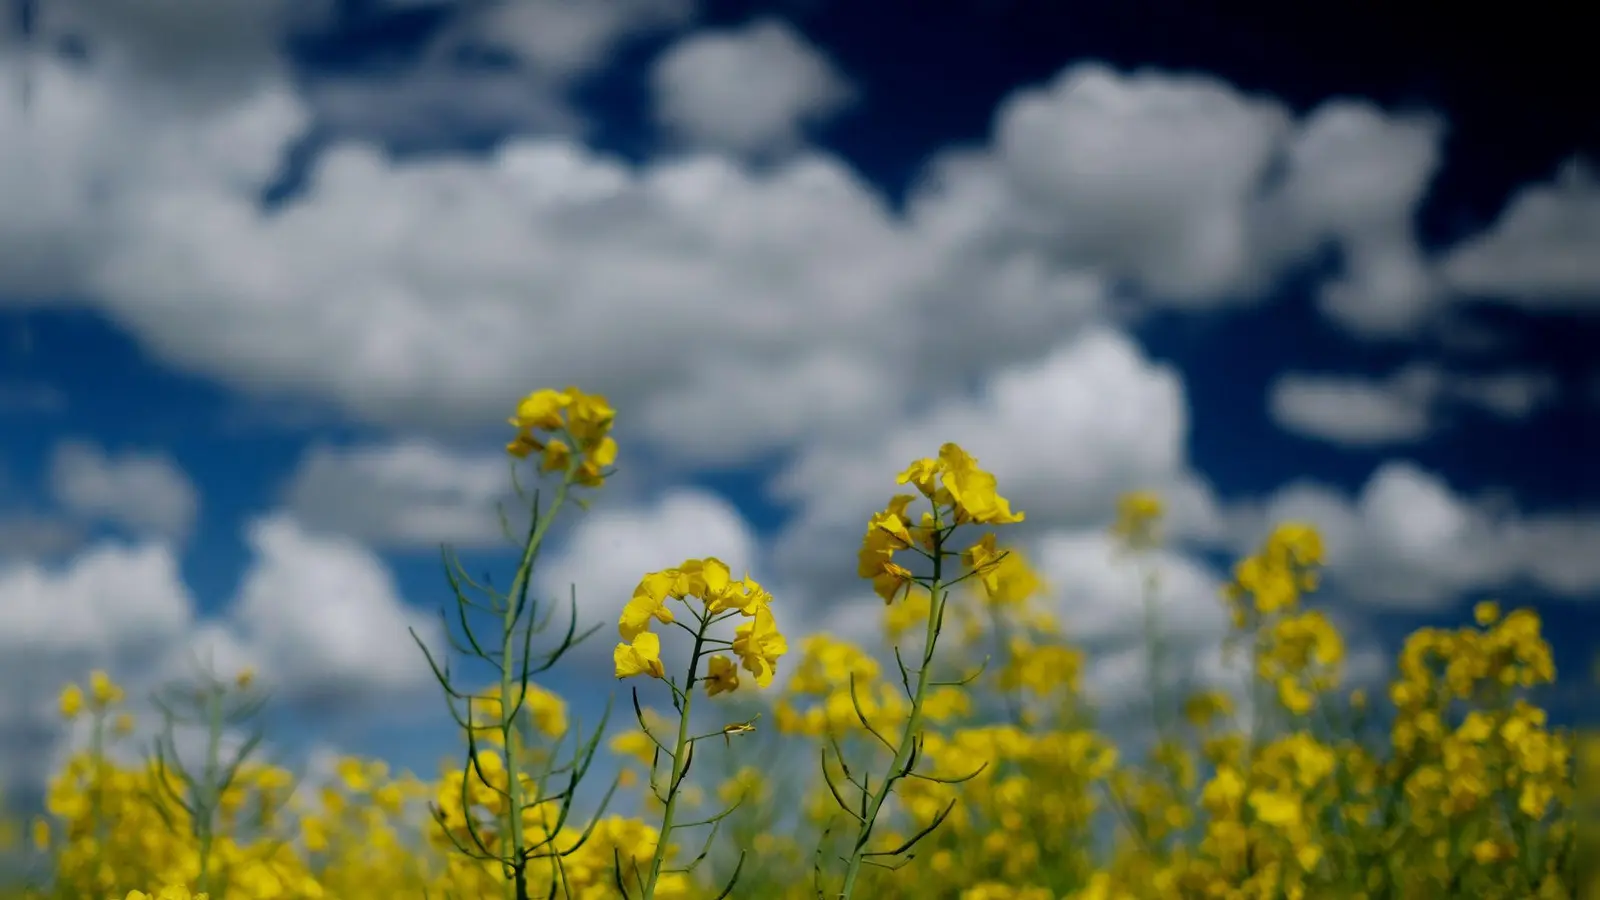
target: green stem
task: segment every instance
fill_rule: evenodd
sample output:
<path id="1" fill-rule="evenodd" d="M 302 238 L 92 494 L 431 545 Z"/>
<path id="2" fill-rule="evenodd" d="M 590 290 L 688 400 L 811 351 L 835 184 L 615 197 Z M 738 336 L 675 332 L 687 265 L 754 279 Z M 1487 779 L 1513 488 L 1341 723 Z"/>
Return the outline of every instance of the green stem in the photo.
<path id="1" fill-rule="evenodd" d="M 217 782 L 220 763 L 220 742 L 223 729 L 222 694 L 216 685 L 208 687 L 207 706 L 208 735 L 203 790 L 206 796 L 195 798 L 195 825 L 199 857 L 196 890 L 202 892 L 209 891 L 209 865 L 213 839 L 215 805 L 220 799 Z"/>
<path id="2" fill-rule="evenodd" d="M 93 715 L 93 721 L 91 737 L 91 753 L 93 761 L 91 800 L 91 812 L 97 849 L 101 854 L 106 852 L 107 823 L 104 814 L 104 787 L 106 781 L 104 723 L 106 714 L 105 710 L 96 710 Z"/>
<path id="3" fill-rule="evenodd" d="M 574 454 L 573 461 L 558 487 L 552 504 L 536 523 L 523 551 L 515 577 L 505 599 L 500 666 L 501 731 L 506 754 L 508 808 L 506 826 L 510 840 L 509 855 L 505 858 L 513 876 L 505 885 L 504 894 L 507 900 L 528 900 L 525 851 L 521 817 L 523 798 L 520 780 L 517 776 L 518 732 L 512 710 L 518 710 L 526 685 L 520 674 L 514 679 L 512 673 L 521 664 L 517 658 L 515 637 L 521 605 L 519 601 L 528 585 L 538 550 L 566 497 L 580 461 L 579 455 Z M 525 627 L 534 627 L 531 619 Z"/>
<path id="4" fill-rule="evenodd" d="M 653 900 L 669 849 L 668 843 L 680 790 L 680 783 L 686 770 L 690 739 L 690 714 L 699 661 L 712 616 L 708 614 L 700 618 L 685 684 L 681 697 L 679 726 L 672 758 L 673 765 L 656 848 L 644 890 L 643 900 Z"/>
<path id="5" fill-rule="evenodd" d="M 1160 630 L 1156 598 L 1156 573 L 1147 563 L 1141 567 L 1141 583 L 1143 607 L 1143 628 L 1148 654 L 1148 674 L 1152 690 L 1152 715 L 1158 741 L 1170 737 L 1170 723 L 1165 697 L 1163 673 L 1161 666 L 1165 650 Z"/>
<path id="6" fill-rule="evenodd" d="M 838 900 L 847 900 L 852 894 L 867 852 L 867 845 L 877 817 L 896 779 L 896 774 L 905 768 L 921 725 L 923 707 L 939 625 L 946 598 L 941 590 L 942 564 L 942 542 L 937 540 L 931 554 L 934 570 L 930 585 L 930 603 L 922 663 L 919 669 L 911 711 L 889 769 L 870 799 L 864 816 L 861 820 Z M 935 535 L 940 524 L 935 522 Z"/>

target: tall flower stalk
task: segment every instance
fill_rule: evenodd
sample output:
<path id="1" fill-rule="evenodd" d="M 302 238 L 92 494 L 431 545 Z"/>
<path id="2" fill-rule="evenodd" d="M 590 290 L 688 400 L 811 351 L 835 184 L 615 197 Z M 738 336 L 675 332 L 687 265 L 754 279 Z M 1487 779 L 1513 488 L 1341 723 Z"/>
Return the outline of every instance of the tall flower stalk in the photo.
<path id="1" fill-rule="evenodd" d="M 562 657 L 597 629 L 577 632 L 576 592 L 569 596 L 569 625 L 552 649 L 535 651 L 532 638 L 548 629 L 550 615 L 541 615 L 530 593 L 536 560 L 550 529 L 574 488 L 599 488 L 610 474 L 618 449 L 610 433 L 615 414 L 605 398 L 570 387 L 563 391 L 539 390 L 523 399 L 509 422 L 518 430 L 506 450 L 517 461 L 537 455 L 539 473 L 559 475 L 551 505 L 541 510 L 539 492 L 532 497 L 532 515 L 508 591 L 502 592 L 472 579 L 448 549 L 443 555 L 461 637 L 456 638 L 443 611 L 440 616 L 454 653 L 488 664 L 497 674 L 499 716 L 486 724 L 472 707 L 482 696 L 455 685 L 447 658 L 440 661 L 413 630 L 413 636 L 445 694 L 452 717 L 465 734 L 468 744 L 457 810 L 434 806 L 433 817 L 458 851 L 472 858 L 502 866 L 505 900 L 527 900 L 531 896 L 528 872 L 533 859 L 550 861 L 548 896 L 555 897 L 564 885 L 562 860 L 589 839 L 593 822 L 571 846 L 557 846 L 557 836 L 569 817 L 577 787 L 591 766 L 610 708 L 589 739 L 577 741 L 571 761 L 559 769 L 566 783 L 545 794 L 541 789 L 554 769 L 533 780 L 518 769 L 527 749 L 522 721 L 533 678 L 553 668 Z M 476 736 L 487 729 L 504 750 L 504 775 L 487 774 Z M 481 786 L 493 795 L 494 826 L 479 824 L 471 793 Z M 481 638 L 472 613 L 488 619 L 496 630 L 490 638 Z M 513 479 L 518 498 L 527 498 L 513 467 Z M 538 818 L 537 834 L 530 834 L 529 818 Z M 553 820 L 538 814 L 556 806 Z M 602 814 L 611 794 L 609 790 L 599 809 Z"/>
<path id="2" fill-rule="evenodd" d="M 851 681 L 851 700 L 863 729 L 892 755 L 886 771 L 874 782 L 869 774 L 856 775 L 847 764 L 838 742 L 830 737 L 834 762 L 853 789 L 854 803 L 834 781 L 829 770 L 829 749 L 822 749 L 822 774 L 837 804 L 855 823 L 840 889 L 835 896 L 841 900 L 852 897 L 865 864 L 894 867 L 883 860 L 905 859 L 914 846 L 941 825 L 954 807 L 954 799 L 923 829 L 891 849 L 871 850 L 873 830 L 897 782 L 909 777 L 953 785 L 974 778 L 984 767 L 957 778 L 943 778 L 916 770 L 922 754 L 924 705 L 930 687 L 965 685 L 977 677 L 977 673 L 955 681 L 935 681 L 931 675 L 951 585 L 976 575 L 990 592 L 999 588 L 996 571 L 1005 551 L 997 550 L 993 533 L 987 533 L 962 554 L 948 549 L 954 530 L 965 524 L 1010 524 L 1024 520 L 997 491 L 995 476 L 979 468 L 976 460 L 955 444 L 942 445 L 938 459 L 924 458 L 913 463 L 897 479 L 898 484 L 913 484 L 931 506 L 917 526 L 910 526 L 906 513 L 914 495 L 895 495 L 885 510 L 871 517 L 859 556 L 858 575 L 872 580 L 875 592 L 890 605 L 918 585 L 930 592 L 921 658 L 914 675 L 906 666 L 899 648 L 894 649 L 902 685 L 912 705 L 895 741 L 870 722 Z M 920 577 L 894 560 L 895 554 L 910 549 L 930 561 L 932 574 Z M 947 581 L 946 561 L 959 555 L 967 573 Z M 819 897 L 823 877 L 820 862 L 816 874 Z"/>
<path id="3" fill-rule="evenodd" d="M 747 733 L 755 728 L 754 720 L 730 724 L 703 734 L 692 733 L 693 691 L 701 683 L 710 698 L 740 688 L 740 668 L 753 676 L 758 687 L 767 687 L 775 676 L 777 660 L 788 652 L 787 640 L 778 629 L 770 607 L 772 596 L 749 576 L 735 580 L 726 564 L 714 558 L 686 560 L 680 567 L 647 574 L 623 609 L 618 626 L 622 641 L 614 649 L 614 670 L 618 679 L 642 676 L 658 679 L 668 686 L 678 719 L 676 736 L 670 749 L 651 729 L 634 689 L 633 698 L 638 725 L 654 746 L 650 784 L 662 808 L 662 819 L 648 871 L 630 888 L 619 856 L 616 862 L 616 886 L 626 899 L 637 889 L 642 900 L 654 900 L 669 880 L 676 896 L 687 887 L 683 880 L 706 857 L 720 823 L 740 805 L 736 801 L 712 817 L 682 824 L 676 818 L 697 743 L 707 739 Z M 659 636 L 650 630 L 652 622 L 678 627 L 693 636 L 691 653 L 682 686 L 666 675 Z M 676 830 L 711 825 L 704 850 L 687 866 L 669 870 L 670 838 Z M 743 617 L 731 640 L 713 635 L 714 626 Z M 664 755 L 670 765 L 666 791 L 662 791 L 654 777 Z M 717 899 L 728 896 L 738 881 L 743 857 Z M 678 601 L 695 624 L 691 626 L 679 618 L 667 601 Z M 715 651 L 726 650 L 734 659 Z"/>

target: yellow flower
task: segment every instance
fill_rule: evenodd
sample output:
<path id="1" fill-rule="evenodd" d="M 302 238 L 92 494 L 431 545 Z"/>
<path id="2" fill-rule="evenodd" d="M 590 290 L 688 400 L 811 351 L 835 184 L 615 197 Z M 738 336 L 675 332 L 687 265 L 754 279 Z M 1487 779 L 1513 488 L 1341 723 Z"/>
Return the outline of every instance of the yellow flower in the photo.
<path id="1" fill-rule="evenodd" d="M 762 607 L 757 609 L 752 619 L 738 626 L 731 649 L 740 659 L 745 669 L 755 676 L 759 687 L 767 687 L 773 678 L 777 659 L 787 652 L 786 639 L 777 629 L 773 616 L 769 609 Z"/>
<path id="2" fill-rule="evenodd" d="M 545 444 L 540 465 L 541 471 L 548 472 L 563 471 L 567 469 L 571 458 L 571 451 L 565 442 L 559 439 L 552 439 Z"/>
<path id="3" fill-rule="evenodd" d="M 708 696 L 713 696 L 734 691 L 738 686 L 739 682 L 738 671 L 734 662 L 724 655 L 713 655 L 708 662 L 708 673 L 704 680 L 706 684 L 706 691 Z"/>
<path id="4" fill-rule="evenodd" d="M 671 624 L 674 620 L 673 612 L 664 605 L 674 580 L 679 574 L 678 570 L 666 570 L 647 574 L 636 588 L 632 597 L 624 607 L 619 622 L 619 633 L 624 641 L 632 641 L 641 633 L 647 630 L 652 617 L 665 624 Z"/>
<path id="5" fill-rule="evenodd" d="M 1186 701 L 1184 708 L 1184 716 L 1197 728 L 1206 728 L 1215 718 L 1233 716 L 1233 704 L 1231 698 L 1219 691 L 1209 691 L 1195 694 Z"/>
<path id="6" fill-rule="evenodd" d="M 90 680 L 91 684 L 90 693 L 94 705 L 100 708 L 104 708 L 115 705 L 121 702 L 123 698 L 123 692 L 121 687 L 112 682 L 107 673 L 102 670 L 96 670 L 91 673 Z"/>
<path id="7" fill-rule="evenodd" d="M 63 719 L 72 720 L 80 714 L 84 704 L 84 694 L 82 690 L 76 683 L 65 685 L 61 692 L 58 701 L 60 713 Z"/>
<path id="8" fill-rule="evenodd" d="M 541 389 L 526 396 L 518 405 L 515 416 L 510 420 L 511 424 L 520 428 L 539 429 L 548 431 L 560 428 L 562 424 L 560 412 L 571 404 L 571 398 L 567 393 L 548 389 Z"/>
<path id="9" fill-rule="evenodd" d="M 983 524 L 1002 524 L 1023 522 L 1025 514 L 1011 512 L 1008 500 L 996 492 L 997 483 L 995 476 L 977 467 L 977 460 L 954 443 L 945 443 L 940 450 L 940 463 L 943 469 L 942 483 L 950 494 L 959 516 L 963 514 L 972 521 Z"/>
<path id="10" fill-rule="evenodd" d="M 631 730 L 618 735 L 610 741 L 609 746 L 612 752 L 616 754 L 633 758 L 643 763 L 648 764 L 653 760 L 656 749 L 656 744 L 648 734 L 640 730 Z"/>
<path id="11" fill-rule="evenodd" d="M 983 583 L 990 601 L 998 606 L 1015 607 L 1045 590 L 1046 586 L 1038 574 L 1029 564 L 1025 555 L 1018 548 L 1007 548 L 997 561 L 983 577 Z"/>
<path id="12" fill-rule="evenodd" d="M 1274 791 L 1259 791 L 1252 794 L 1249 802 L 1260 820 L 1266 824 L 1286 828 L 1296 827 L 1301 821 L 1301 806 L 1297 799 L 1286 793 Z"/>
<path id="13" fill-rule="evenodd" d="M 577 479 L 578 483 L 588 487 L 597 487 L 603 482 L 602 469 L 614 465 L 618 452 L 617 444 L 614 439 L 607 436 L 588 452 L 579 469 Z"/>
<path id="14" fill-rule="evenodd" d="M 1487 627 L 1492 625 L 1500 619 L 1500 612 L 1499 605 L 1493 601 L 1483 601 L 1474 606 L 1473 615 L 1477 624 L 1482 627 Z"/>
<path id="15" fill-rule="evenodd" d="M 769 605 L 773 596 L 747 574 L 742 580 L 729 582 L 725 589 L 714 595 L 705 598 L 708 612 L 714 614 L 735 609 L 746 616 L 753 616 L 756 608 Z"/>
<path id="16" fill-rule="evenodd" d="M 603 395 L 585 394 L 574 387 L 569 387 L 567 391 L 572 400 L 569 414 L 570 430 L 575 438 L 586 447 L 590 447 L 601 441 L 612 425 L 615 417 L 615 411 Z"/>
<path id="17" fill-rule="evenodd" d="M 902 484 L 912 483 L 925 497 L 932 498 L 936 491 L 935 484 L 940 468 L 939 463 L 929 458 L 923 458 L 915 461 L 903 472 L 897 478 L 897 483 Z"/>
<path id="18" fill-rule="evenodd" d="M 647 674 L 655 678 L 665 678 L 664 668 L 660 655 L 660 638 L 656 635 L 647 631 L 636 634 L 630 643 L 619 643 L 614 650 L 615 677 L 620 679 L 642 674 Z"/>
<path id="19" fill-rule="evenodd" d="M 1473 856 L 1481 865 L 1487 865 L 1504 858 L 1505 854 L 1501 844 L 1491 839 L 1484 839 L 1477 842 L 1472 849 Z"/>
<path id="20" fill-rule="evenodd" d="M 963 565 L 977 574 L 986 591 L 991 594 L 998 588 L 998 575 L 996 571 L 1001 552 L 997 548 L 994 533 L 986 533 L 975 543 L 962 553 L 961 558 Z"/>
<path id="21" fill-rule="evenodd" d="M 1157 542 L 1156 527 L 1163 513 L 1162 501 L 1158 495 L 1149 491 L 1135 491 L 1124 495 L 1119 499 L 1117 519 L 1112 527 L 1113 535 L 1125 541 L 1128 546 L 1138 548 L 1151 546 Z"/>

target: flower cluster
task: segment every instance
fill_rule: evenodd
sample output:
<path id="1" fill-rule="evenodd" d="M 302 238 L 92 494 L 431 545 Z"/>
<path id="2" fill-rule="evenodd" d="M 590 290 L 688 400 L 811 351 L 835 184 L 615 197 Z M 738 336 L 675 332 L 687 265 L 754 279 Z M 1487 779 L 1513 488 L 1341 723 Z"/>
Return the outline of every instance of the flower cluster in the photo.
<path id="1" fill-rule="evenodd" d="M 778 629 L 770 607 L 772 596 L 751 578 L 733 579 L 727 565 L 715 558 L 687 560 L 678 567 L 647 574 L 640 582 L 619 618 L 619 633 L 622 639 L 614 651 L 615 674 L 618 679 L 641 675 L 665 679 L 659 637 L 649 629 L 652 621 L 670 625 L 677 623 L 668 599 L 687 604 L 691 598 L 699 601 L 700 607 L 691 611 L 704 625 L 737 615 L 748 620 L 737 625 L 733 641 L 724 643 L 761 688 L 771 684 L 778 659 L 787 652 L 787 641 Z M 739 686 L 738 671 L 732 660 L 722 655 L 709 656 L 706 689 L 711 696 L 732 691 Z"/>
<path id="2" fill-rule="evenodd" d="M 541 453 L 540 470 L 547 472 L 566 471 L 576 457 L 577 465 L 576 482 L 587 487 L 598 487 L 603 484 L 606 468 L 615 463 L 618 447 L 609 433 L 616 413 L 603 396 L 586 394 L 571 386 L 563 391 L 544 389 L 530 394 L 519 403 L 515 415 L 507 421 L 519 430 L 507 447 L 507 452 L 518 458 L 525 458 L 534 453 Z"/>

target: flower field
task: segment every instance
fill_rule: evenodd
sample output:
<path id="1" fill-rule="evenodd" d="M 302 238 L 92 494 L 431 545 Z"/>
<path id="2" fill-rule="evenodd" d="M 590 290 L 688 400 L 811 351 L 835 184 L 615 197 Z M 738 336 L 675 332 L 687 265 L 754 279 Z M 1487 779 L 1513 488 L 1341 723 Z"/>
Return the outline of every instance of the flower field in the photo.
<path id="1" fill-rule="evenodd" d="M 1233 627 L 1222 650 L 1240 674 L 1236 688 L 1199 690 L 1166 664 L 1152 551 L 1160 544 L 1161 499 L 1130 494 L 1113 529 L 1130 565 L 1146 568 L 1147 645 L 1150 707 L 1138 713 L 1146 739 L 1120 747 L 1083 691 L 1084 654 L 1039 601 L 1045 585 L 1005 534 L 1027 507 L 954 443 L 908 465 L 864 527 L 857 571 L 883 600 L 880 645 L 864 646 L 834 635 L 786 638 L 784 599 L 711 557 L 643 574 L 631 598 L 616 598 L 616 634 L 575 632 L 575 609 L 529 596 L 532 573 L 550 525 L 604 485 L 618 452 L 606 399 L 572 389 L 535 391 L 517 407 L 509 453 L 538 474 L 519 564 L 499 592 L 450 567 L 452 645 L 404 648 L 427 656 L 461 735 L 461 753 L 428 777 L 390 772 L 381 761 L 342 759 L 334 783 L 309 789 L 257 752 L 270 737 L 254 729 L 263 699 L 249 672 L 212 674 L 157 697 L 160 738 L 140 755 L 121 752 L 134 729 L 121 688 L 101 672 L 60 694 L 61 716 L 89 720 L 91 741 L 51 778 L 44 816 L 15 828 L 29 877 L 3 897 L 213 900 L 432 898 L 997 900 L 1471 898 L 1562 900 L 1600 897 L 1589 867 L 1599 851 L 1593 788 L 1600 744 L 1553 725 L 1535 699 L 1557 676 L 1536 613 L 1482 602 L 1460 627 L 1418 630 L 1405 640 L 1386 687 L 1349 684 L 1342 635 L 1315 601 L 1322 542 L 1311 523 L 1281 522 L 1254 555 L 1238 561 L 1222 597 Z M 612 641 L 620 735 L 576 723 L 562 698 L 539 686 L 581 640 Z M 457 681 L 467 664 L 497 673 L 490 685 Z M 180 728 L 206 735 L 200 753 L 178 748 Z"/>

